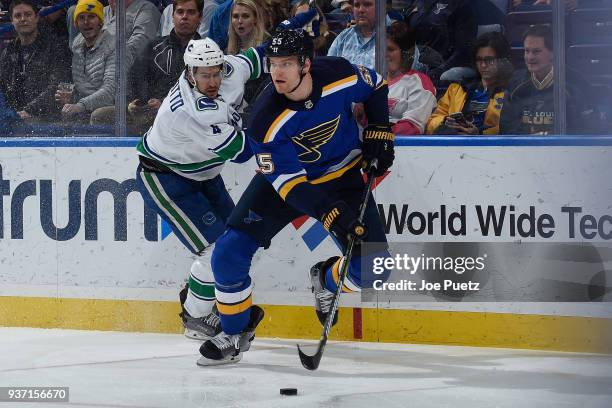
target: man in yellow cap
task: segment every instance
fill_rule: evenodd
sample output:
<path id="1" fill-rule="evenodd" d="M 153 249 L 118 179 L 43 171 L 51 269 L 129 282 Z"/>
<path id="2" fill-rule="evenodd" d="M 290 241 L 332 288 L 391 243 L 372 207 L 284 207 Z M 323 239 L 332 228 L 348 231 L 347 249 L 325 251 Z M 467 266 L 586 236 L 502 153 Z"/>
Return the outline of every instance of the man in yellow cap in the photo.
<path id="1" fill-rule="evenodd" d="M 79 32 L 72 45 L 72 76 L 74 84 L 74 93 L 57 90 L 56 99 L 62 108 L 62 113 L 65 118 L 72 120 L 80 118 L 89 120 L 89 115 L 97 109 L 114 105 L 115 85 L 115 40 L 113 35 L 103 28 L 104 18 L 103 5 L 97 0 L 79 0 L 75 8 L 73 20 Z"/>

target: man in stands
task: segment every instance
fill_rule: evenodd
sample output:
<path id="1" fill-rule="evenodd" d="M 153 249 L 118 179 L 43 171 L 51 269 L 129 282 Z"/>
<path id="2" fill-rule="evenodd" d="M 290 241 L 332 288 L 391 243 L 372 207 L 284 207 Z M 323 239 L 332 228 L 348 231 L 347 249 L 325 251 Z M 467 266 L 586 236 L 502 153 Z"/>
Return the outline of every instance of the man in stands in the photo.
<path id="1" fill-rule="evenodd" d="M 517 73 L 508 88 L 505 98 L 500 120 L 500 134 L 517 134 L 548 135 L 554 133 L 555 121 L 555 114 L 553 90 L 554 77 L 553 62 L 553 39 L 550 27 L 545 25 L 529 27 L 523 36 L 524 50 L 524 58 L 527 69 Z M 590 86 L 575 72 L 568 69 L 566 75 L 567 134 L 587 134 L 597 127 L 597 117 L 589 96 Z"/>
<path id="2" fill-rule="evenodd" d="M 202 17 L 202 0 L 173 0 L 173 28 L 169 35 L 157 38 L 148 45 L 142 62 L 135 65 L 132 71 L 132 85 L 134 98 L 128 106 L 130 127 L 137 133 L 147 130 L 152 124 L 164 98 L 170 89 L 177 81 L 184 68 L 183 56 L 187 45 L 191 39 L 201 39 L 197 31 Z"/>
<path id="3" fill-rule="evenodd" d="M 16 32 L 16 38 L 5 48 L 0 57 L 0 89 L 5 95 L 9 106 L 16 110 L 21 119 L 31 119 L 35 117 L 41 119 L 52 119 L 59 116 L 59 109 L 53 99 L 58 83 L 68 80 L 69 74 L 68 66 L 70 59 L 68 48 L 62 43 L 50 35 L 41 36 L 38 27 L 38 7 L 33 0 L 14 0 L 9 7 L 9 13 Z"/>
<path id="4" fill-rule="evenodd" d="M 74 14 L 74 22 L 80 33 L 75 39 L 71 48 L 73 54 L 72 61 L 72 78 L 74 83 L 75 93 L 64 92 L 59 88 L 54 97 L 61 107 L 64 118 L 71 120 L 81 118 L 89 123 L 90 114 L 100 108 L 114 105 L 116 84 L 115 79 L 115 37 L 103 27 L 104 20 L 103 5 L 97 0 L 79 0 L 76 6 Z"/>
<path id="5" fill-rule="evenodd" d="M 156 38 L 160 22 L 161 14 L 152 2 L 145 0 L 125 0 L 126 12 L 126 35 L 127 39 L 126 46 L 126 72 L 130 72 L 134 64 L 143 58 L 148 44 Z M 91 120 L 91 124 L 105 124 L 114 121 L 115 115 L 114 106 L 97 109 L 92 115 Z M 104 8 L 104 28 L 114 34 L 116 31 L 116 0 L 109 0 L 109 6 Z"/>
<path id="6" fill-rule="evenodd" d="M 356 24 L 342 31 L 333 42 L 328 52 L 328 56 L 332 56 L 343 57 L 353 64 L 360 65 L 373 69 L 375 65 L 375 51 L 376 41 L 375 37 L 376 21 L 376 13 L 375 0 L 354 0 L 353 5 L 353 14 Z"/>
<path id="7" fill-rule="evenodd" d="M 420 46 L 426 46 L 434 50 L 442 56 L 443 63 L 426 72 L 435 84 L 439 81 L 460 82 L 468 78 L 475 78 L 477 73 L 473 70 L 471 58 L 472 48 L 477 36 L 477 26 L 476 19 L 469 0 L 414 0 L 411 5 L 410 12 L 405 19 L 409 26 L 417 35 L 416 43 Z"/>

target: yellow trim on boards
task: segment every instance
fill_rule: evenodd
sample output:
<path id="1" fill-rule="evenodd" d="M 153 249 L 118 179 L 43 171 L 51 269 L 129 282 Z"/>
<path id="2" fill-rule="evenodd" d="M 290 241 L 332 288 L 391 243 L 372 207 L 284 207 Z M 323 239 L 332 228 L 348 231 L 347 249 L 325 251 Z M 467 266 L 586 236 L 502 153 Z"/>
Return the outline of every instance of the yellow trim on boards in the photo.
<path id="1" fill-rule="evenodd" d="M 361 309 L 363 341 L 515 348 L 600 353 L 612 354 L 612 319 L 577 317 L 475 312 L 411 310 Z M 173 333 L 183 332 L 178 314 L 181 308 L 177 302 L 29 297 L 0 297 L 0 326 Z M 258 330 L 258 336 L 268 337 L 319 339 L 321 329 L 312 307 L 296 306 L 262 305 L 266 314 Z M 353 340 L 353 308 L 341 308 L 338 324 L 332 329 L 330 339 L 335 340 Z"/>

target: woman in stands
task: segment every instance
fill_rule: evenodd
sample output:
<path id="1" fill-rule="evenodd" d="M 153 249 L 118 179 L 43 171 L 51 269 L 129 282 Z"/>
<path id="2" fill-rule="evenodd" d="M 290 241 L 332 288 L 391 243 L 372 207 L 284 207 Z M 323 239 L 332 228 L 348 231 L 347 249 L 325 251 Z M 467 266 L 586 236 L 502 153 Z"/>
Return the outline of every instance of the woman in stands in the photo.
<path id="1" fill-rule="evenodd" d="M 508 42 L 502 34 L 497 32 L 490 32 L 482 35 L 478 38 L 474 46 L 474 63 L 479 76 L 477 81 L 465 85 L 457 83 L 452 83 L 438 104 L 427 125 L 427 134 L 490 135 L 499 134 L 499 126 L 500 114 L 504 100 L 504 92 L 513 70 L 510 61 L 510 47 Z"/>
<path id="2" fill-rule="evenodd" d="M 262 6 L 260 6 L 253 0 L 235 0 L 230 16 L 230 24 L 228 32 L 228 46 L 226 52 L 228 54 L 235 55 L 252 47 L 255 47 L 263 43 L 269 36 L 266 30 L 266 21 L 268 17 Z"/>
<path id="3" fill-rule="evenodd" d="M 394 132 L 398 135 L 418 135 L 424 133 L 427 122 L 436 105 L 436 90 L 431 80 L 426 74 L 412 70 L 415 46 L 415 35 L 404 22 L 396 22 L 387 28 L 387 72 L 389 91 L 388 99 L 390 120 Z"/>

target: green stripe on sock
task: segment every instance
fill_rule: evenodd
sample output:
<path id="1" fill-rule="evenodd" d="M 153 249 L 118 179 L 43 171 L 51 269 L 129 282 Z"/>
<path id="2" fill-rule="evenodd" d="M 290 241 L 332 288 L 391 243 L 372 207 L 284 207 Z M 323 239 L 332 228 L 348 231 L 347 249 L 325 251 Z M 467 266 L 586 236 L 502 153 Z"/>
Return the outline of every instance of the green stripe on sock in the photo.
<path id="1" fill-rule="evenodd" d="M 211 300 L 215 298 L 215 288 L 214 283 L 208 284 L 203 284 L 197 281 L 190 275 L 189 282 L 189 289 L 193 292 L 200 297 L 211 299 Z"/>

